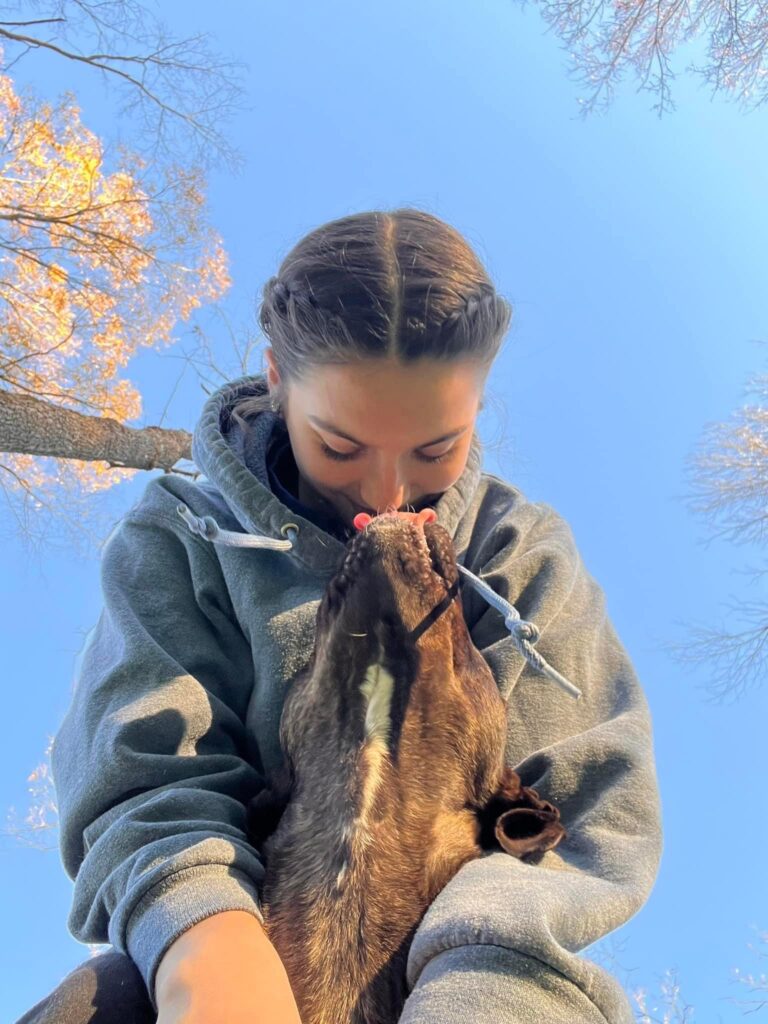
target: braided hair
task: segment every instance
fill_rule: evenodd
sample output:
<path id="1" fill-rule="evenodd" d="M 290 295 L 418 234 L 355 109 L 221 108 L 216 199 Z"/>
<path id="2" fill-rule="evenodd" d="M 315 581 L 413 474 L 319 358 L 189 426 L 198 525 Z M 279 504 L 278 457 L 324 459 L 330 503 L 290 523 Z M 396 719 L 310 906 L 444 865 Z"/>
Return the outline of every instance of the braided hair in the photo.
<path id="1" fill-rule="evenodd" d="M 444 362 L 472 360 L 488 369 L 495 358 L 512 319 L 512 307 L 496 290 L 483 265 L 465 238 L 453 227 L 433 215 L 412 207 L 387 211 L 371 211 L 350 215 L 324 224 L 303 237 L 284 258 L 276 274 L 264 284 L 258 319 L 264 334 L 270 342 L 283 386 L 300 379 L 314 367 L 376 359 L 393 359 L 404 365 L 426 358 Z M 267 408 L 277 395 L 243 399 L 232 413 L 240 418 Z"/>

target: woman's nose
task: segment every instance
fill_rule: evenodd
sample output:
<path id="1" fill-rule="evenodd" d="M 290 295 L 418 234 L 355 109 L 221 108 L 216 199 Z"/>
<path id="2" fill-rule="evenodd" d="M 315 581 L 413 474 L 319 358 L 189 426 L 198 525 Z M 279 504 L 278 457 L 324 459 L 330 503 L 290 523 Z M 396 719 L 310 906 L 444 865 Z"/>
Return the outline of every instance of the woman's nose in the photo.
<path id="1" fill-rule="evenodd" d="M 373 485 L 367 489 L 363 488 L 361 492 L 361 499 L 366 506 L 379 512 L 383 512 L 390 508 L 396 510 L 405 504 L 406 494 L 405 485 L 401 482 L 390 482 L 384 481 L 379 486 Z"/>

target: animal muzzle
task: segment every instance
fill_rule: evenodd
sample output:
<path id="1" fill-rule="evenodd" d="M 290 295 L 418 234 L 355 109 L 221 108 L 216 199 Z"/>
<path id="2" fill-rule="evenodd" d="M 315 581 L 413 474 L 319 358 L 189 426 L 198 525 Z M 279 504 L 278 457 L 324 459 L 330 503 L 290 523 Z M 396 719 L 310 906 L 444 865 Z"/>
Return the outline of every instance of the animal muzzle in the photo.
<path id="1" fill-rule="evenodd" d="M 324 596 L 325 629 L 341 628 L 354 633 L 356 625 L 361 631 L 373 622 L 396 621 L 406 632 L 425 631 L 425 620 L 435 621 L 439 613 L 446 612 L 459 591 L 459 576 L 450 535 L 441 525 L 418 516 L 405 517 L 401 514 L 384 514 L 372 519 L 350 544 L 340 569 L 330 583 Z M 460 608 L 451 614 L 461 617 Z"/>

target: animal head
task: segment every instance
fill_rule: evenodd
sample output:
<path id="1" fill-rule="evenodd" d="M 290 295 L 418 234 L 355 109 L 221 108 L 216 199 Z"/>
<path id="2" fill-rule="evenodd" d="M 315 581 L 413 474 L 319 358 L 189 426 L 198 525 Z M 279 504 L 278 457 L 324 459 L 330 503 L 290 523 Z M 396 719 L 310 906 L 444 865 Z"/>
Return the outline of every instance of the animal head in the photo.
<path id="1" fill-rule="evenodd" d="M 385 514 L 369 520 L 351 542 L 335 576 L 330 581 L 317 611 L 315 648 L 309 665 L 292 687 L 284 707 L 282 737 L 285 749 L 295 760 L 319 732 L 343 754 L 379 739 L 396 759 L 407 711 L 422 724 L 420 739 L 425 756 L 438 754 L 431 746 L 466 747 L 467 720 L 477 721 L 478 743 L 499 752 L 505 726 L 503 707 L 491 670 L 471 641 L 462 612 L 457 566 L 449 532 L 424 512 L 417 515 Z"/>

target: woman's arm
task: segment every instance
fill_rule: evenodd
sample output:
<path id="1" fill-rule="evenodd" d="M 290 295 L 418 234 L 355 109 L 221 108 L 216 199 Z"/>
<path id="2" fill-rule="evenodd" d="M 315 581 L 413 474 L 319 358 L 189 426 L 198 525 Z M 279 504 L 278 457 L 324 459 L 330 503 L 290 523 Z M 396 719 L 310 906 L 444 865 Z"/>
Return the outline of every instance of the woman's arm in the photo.
<path id="1" fill-rule="evenodd" d="M 215 553 L 187 530 L 174 511 L 178 498 L 165 489 L 162 479 L 151 481 L 141 501 L 115 528 L 104 546 L 100 568 L 104 608 L 82 651 L 71 703 L 53 744 L 52 765 L 59 806 L 61 855 L 67 873 L 75 882 L 69 929 L 82 942 L 109 942 L 136 962 L 154 1000 L 154 974 L 161 957 L 177 938 L 205 919 L 224 911 L 241 910 L 260 920 L 258 885 L 263 876 L 262 862 L 246 837 L 245 806 L 264 782 L 248 758 L 249 743 L 244 722 L 253 684 L 252 654 L 234 613 Z"/>
<path id="2" fill-rule="evenodd" d="M 259 921 L 253 915 L 240 911 L 218 913 L 195 925 L 176 940 L 164 954 L 157 971 L 155 987 L 159 1014 L 157 1024 L 235 1024 L 240 1020 L 256 1024 L 301 1024 L 298 1010 L 282 963 Z"/>

